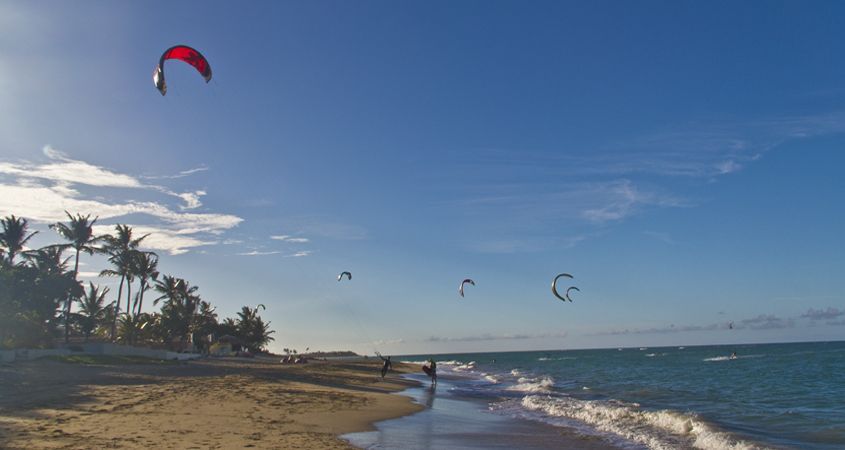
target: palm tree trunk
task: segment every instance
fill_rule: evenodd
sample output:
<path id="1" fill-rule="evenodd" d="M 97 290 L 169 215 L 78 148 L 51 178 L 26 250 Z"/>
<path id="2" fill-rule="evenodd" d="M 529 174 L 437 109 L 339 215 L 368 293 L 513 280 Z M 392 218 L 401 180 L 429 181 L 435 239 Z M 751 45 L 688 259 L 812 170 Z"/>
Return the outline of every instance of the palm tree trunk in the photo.
<path id="1" fill-rule="evenodd" d="M 131 307 L 130 303 L 131 301 L 131 281 L 127 281 L 127 305 L 126 310 L 128 314 L 130 313 L 134 313 L 134 311 Z"/>
<path id="2" fill-rule="evenodd" d="M 142 310 L 143 298 L 146 286 L 146 283 L 142 280 L 141 279 L 141 283 L 139 295 L 139 300 L 137 314 L 139 316 Z"/>
<path id="3" fill-rule="evenodd" d="M 67 303 L 65 318 L 65 344 L 69 343 L 69 317 L 71 312 L 71 308 L 73 299 L 72 296 L 68 296 Z M 79 261 L 79 249 L 77 248 L 76 250 L 74 272 L 74 282 L 78 281 L 77 280 Z"/>
<path id="4" fill-rule="evenodd" d="M 121 275 L 121 280 L 119 286 L 118 297 L 116 303 L 115 301 L 114 315 L 112 327 L 112 341 L 116 341 L 116 327 L 119 310 L 119 306 L 122 299 L 122 291 L 125 278 L 125 275 Z"/>

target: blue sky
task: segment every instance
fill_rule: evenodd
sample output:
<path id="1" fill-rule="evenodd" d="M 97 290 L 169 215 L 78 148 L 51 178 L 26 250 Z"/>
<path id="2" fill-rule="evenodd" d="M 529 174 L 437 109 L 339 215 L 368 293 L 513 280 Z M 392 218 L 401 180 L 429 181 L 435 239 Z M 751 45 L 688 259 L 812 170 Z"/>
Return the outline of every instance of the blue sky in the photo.
<path id="1" fill-rule="evenodd" d="M 144 2 L 0 2 L 0 213 L 27 216 L 40 231 L 35 246 L 56 240 L 45 224 L 62 218 L 62 209 L 99 216 L 101 224 L 127 223 L 152 234 L 147 244 L 162 255 L 161 270 L 189 279 L 227 317 L 245 304 L 263 303 L 276 331 L 275 351 L 285 347 L 411 353 L 845 339 L 845 252 L 842 166 L 845 161 L 845 35 L 840 26 L 845 7 L 832 2 L 417 2 L 255 2 L 246 6 L 221 2 Z M 161 51 L 179 42 L 195 46 L 210 60 L 214 78 L 207 86 L 187 64 L 167 64 L 168 96 L 160 97 L 150 78 Z M 575 302 L 563 305 L 552 296 L 548 284 L 560 271 L 575 274 Z M 468 276 L 478 283 L 458 298 L 458 282 Z M 99 272 L 104 262 L 90 257 L 82 270 Z M 335 276 L 348 269 L 353 281 L 338 283 Z"/>

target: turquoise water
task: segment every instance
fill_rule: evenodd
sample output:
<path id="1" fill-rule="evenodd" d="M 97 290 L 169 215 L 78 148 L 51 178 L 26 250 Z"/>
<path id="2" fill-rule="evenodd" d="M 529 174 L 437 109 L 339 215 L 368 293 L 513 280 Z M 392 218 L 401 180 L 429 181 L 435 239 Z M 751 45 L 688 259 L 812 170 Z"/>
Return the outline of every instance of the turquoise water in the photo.
<path id="1" fill-rule="evenodd" d="M 692 448 L 715 449 L 774 448 L 845 449 L 845 342 L 751 345 L 642 348 L 437 355 L 439 375 L 449 378 L 449 396 L 484 403 L 483 413 L 508 418 L 526 419 L 565 430 L 593 441 L 597 438 L 615 447 L 665 449 Z M 422 362 L 430 355 L 400 356 L 402 361 Z M 737 352 L 737 359 L 728 358 L 732 352 Z"/>

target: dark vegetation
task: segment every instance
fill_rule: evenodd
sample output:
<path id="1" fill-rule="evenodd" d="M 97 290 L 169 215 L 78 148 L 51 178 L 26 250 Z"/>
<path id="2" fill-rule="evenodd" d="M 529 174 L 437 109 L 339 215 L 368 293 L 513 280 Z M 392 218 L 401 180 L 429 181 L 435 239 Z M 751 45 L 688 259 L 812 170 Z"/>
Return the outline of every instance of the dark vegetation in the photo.
<path id="1" fill-rule="evenodd" d="M 257 312 L 263 305 L 253 308 L 245 305 L 235 317 L 219 321 L 214 307 L 199 295 L 198 288 L 184 279 L 158 273 L 158 254 L 140 249 L 147 235 L 136 236 L 128 225 L 116 225 L 114 233 L 98 236 L 93 233 L 94 217 L 68 214 L 68 222 L 49 225 L 65 241 L 34 250 L 27 250 L 26 244 L 37 232 L 30 232 L 28 220 L 13 215 L 0 219 L 0 349 L 19 348 L 48 348 L 59 342 L 98 340 L 176 350 L 206 350 L 212 340 L 225 335 L 234 336 L 251 352 L 262 352 L 273 339 L 269 322 L 264 322 Z M 110 289 L 90 282 L 86 286 L 78 278 L 81 255 L 103 254 L 111 266 L 99 272 L 101 277 L 120 277 L 116 295 L 109 301 Z M 151 304 L 160 309 L 144 312 L 146 298 L 150 305 L 148 294 L 153 297 Z"/>

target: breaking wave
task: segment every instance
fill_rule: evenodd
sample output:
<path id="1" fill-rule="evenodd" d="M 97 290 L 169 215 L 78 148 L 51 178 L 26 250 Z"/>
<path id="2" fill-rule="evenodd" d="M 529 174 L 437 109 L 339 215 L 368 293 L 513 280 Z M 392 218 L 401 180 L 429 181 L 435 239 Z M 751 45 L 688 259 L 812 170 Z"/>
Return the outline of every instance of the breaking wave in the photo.
<path id="1" fill-rule="evenodd" d="M 600 431 L 612 434 L 648 447 L 655 450 L 673 450 L 679 448 L 696 448 L 706 450 L 754 450 L 766 448 L 737 438 L 726 432 L 720 431 L 702 421 L 695 415 L 666 410 L 654 411 L 642 410 L 637 403 L 626 403 L 610 400 L 580 400 L 569 397 L 560 397 L 545 395 L 528 395 L 522 399 L 521 405 L 527 410 L 540 412 L 553 417 L 572 419 L 585 423 Z"/>
<path id="2" fill-rule="evenodd" d="M 765 356 L 761 354 L 757 354 L 753 355 L 744 355 L 732 357 L 730 356 L 719 356 L 708 358 L 703 359 L 702 361 L 709 362 L 717 362 L 742 359 L 759 358 Z"/>
<path id="3" fill-rule="evenodd" d="M 537 378 L 532 378 L 522 377 L 518 379 L 516 384 L 505 389 L 511 391 L 534 393 L 545 393 L 550 392 L 555 383 L 554 379 L 548 376 L 545 376 Z"/>

